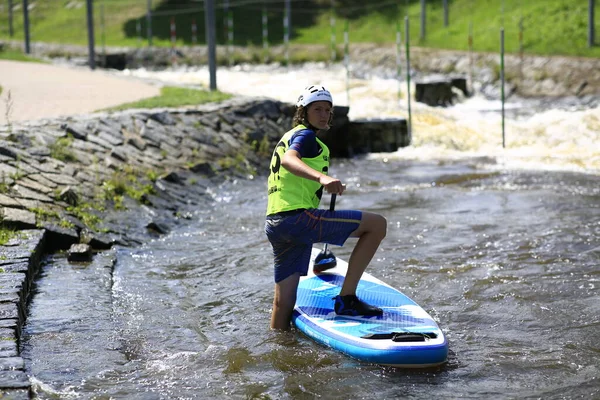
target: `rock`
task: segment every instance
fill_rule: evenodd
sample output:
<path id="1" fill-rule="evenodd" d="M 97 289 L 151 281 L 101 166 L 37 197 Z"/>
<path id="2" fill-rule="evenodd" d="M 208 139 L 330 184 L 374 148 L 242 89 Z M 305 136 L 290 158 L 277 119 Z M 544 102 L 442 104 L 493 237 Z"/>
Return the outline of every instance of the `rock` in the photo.
<path id="1" fill-rule="evenodd" d="M 202 162 L 194 164 L 190 167 L 190 171 L 195 172 L 193 173 L 201 174 L 205 176 L 210 177 L 215 175 L 215 168 L 211 163 L 207 162 Z"/>
<path id="2" fill-rule="evenodd" d="M 92 247 L 88 244 L 73 244 L 68 251 L 68 258 L 67 256 L 68 261 L 87 262 L 92 261 Z"/>
<path id="3" fill-rule="evenodd" d="M 66 131 L 68 135 L 69 134 L 75 139 L 82 140 L 86 140 L 87 138 L 87 127 L 84 126 L 79 124 L 68 124 L 63 127 Z"/>
<path id="4" fill-rule="evenodd" d="M 174 183 L 181 184 L 183 183 L 183 181 L 181 177 L 177 172 L 172 171 L 160 178 L 165 181 Z"/>
<path id="5" fill-rule="evenodd" d="M 164 111 L 159 113 L 154 113 L 150 115 L 150 118 L 162 124 L 163 125 L 175 125 L 176 123 L 172 116 L 168 112 Z"/>
<path id="6" fill-rule="evenodd" d="M 123 52 L 119 52 L 121 53 L 117 53 L 103 54 L 97 55 L 97 60 L 98 64 L 103 68 L 120 70 L 121 71 L 125 69 L 127 65 L 127 54 Z"/>
<path id="7" fill-rule="evenodd" d="M 107 235 L 103 234 L 96 233 L 92 233 L 88 235 L 90 236 L 89 244 L 93 249 L 102 250 L 106 250 L 111 249 L 113 245 L 117 243 L 117 240 Z"/>
<path id="8" fill-rule="evenodd" d="M 59 199 L 74 207 L 78 206 L 79 200 L 79 196 L 71 186 L 68 186 L 62 190 L 59 195 Z"/>
<path id="9" fill-rule="evenodd" d="M 46 240 L 47 242 L 46 251 L 51 253 L 60 250 L 64 250 L 69 248 L 70 246 L 79 241 L 79 236 L 76 230 L 67 228 L 61 227 L 48 223 L 43 226 L 46 231 Z"/>
<path id="10" fill-rule="evenodd" d="M 430 106 L 447 106 L 452 104 L 455 96 L 452 90 L 452 85 L 450 81 L 424 81 L 422 82 L 417 82 L 416 87 L 415 100 L 418 102 L 424 103 Z"/>
<path id="11" fill-rule="evenodd" d="M 164 234 L 168 233 L 170 229 L 169 228 L 166 224 L 160 222 L 154 221 L 153 221 L 148 224 L 146 228 L 150 231 L 159 234 Z"/>
<path id="12" fill-rule="evenodd" d="M 36 218 L 35 214 L 29 211 L 10 207 L 0 208 L 0 222 L 2 226 L 19 230 L 22 229 L 31 229 L 36 227 Z"/>
<path id="13" fill-rule="evenodd" d="M 408 133 L 407 120 L 400 118 L 395 119 L 373 119 L 357 120 L 350 123 L 347 142 L 350 150 L 350 155 L 372 152 L 392 152 L 407 145 L 410 140 Z"/>

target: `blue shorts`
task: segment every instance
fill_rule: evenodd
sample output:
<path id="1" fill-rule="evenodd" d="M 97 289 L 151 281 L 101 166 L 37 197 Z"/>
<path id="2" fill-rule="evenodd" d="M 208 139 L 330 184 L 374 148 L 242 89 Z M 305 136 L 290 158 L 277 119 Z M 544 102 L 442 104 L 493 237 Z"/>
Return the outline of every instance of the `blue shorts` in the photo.
<path id="1" fill-rule="evenodd" d="M 268 216 L 265 223 L 265 232 L 273 247 L 274 261 L 274 278 L 276 283 L 281 281 L 295 273 L 299 273 L 303 276 L 307 275 L 313 243 L 327 243 L 341 246 L 359 226 L 362 218 L 362 212 L 354 210 L 331 211 L 323 209 L 309 209 L 295 212 L 288 212 L 283 215 Z"/>

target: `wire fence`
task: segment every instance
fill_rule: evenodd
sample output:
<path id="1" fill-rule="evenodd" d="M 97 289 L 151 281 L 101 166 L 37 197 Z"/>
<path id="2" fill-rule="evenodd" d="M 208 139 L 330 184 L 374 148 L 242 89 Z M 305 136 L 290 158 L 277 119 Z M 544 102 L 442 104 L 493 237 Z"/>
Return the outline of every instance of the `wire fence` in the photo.
<path id="1" fill-rule="evenodd" d="M 368 42 L 393 45 L 396 40 L 396 24 L 407 16 L 411 21 L 412 44 L 441 48 L 450 47 L 461 50 L 494 51 L 498 49 L 498 32 L 502 28 L 506 31 L 506 52 L 561 53 L 579 55 L 600 56 L 595 33 L 600 29 L 594 17 L 594 0 L 579 0 L 575 8 L 572 0 L 553 0 L 556 10 L 545 9 L 543 4 L 537 9 L 525 5 L 524 0 L 501 0 L 489 1 L 493 16 L 479 14 L 474 0 L 453 1 L 449 0 L 391 0 L 369 1 L 345 0 L 215 0 L 217 44 L 228 46 L 257 46 L 266 50 L 275 45 L 287 46 L 290 42 L 308 44 L 323 44 L 331 47 L 331 59 L 339 57 L 336 46 L 342 47 L 347 24 L 350 42 Z M 201 45 L 206 43 L 204 6 L 203 0 L 93 0 L 96 43 L 108 46 L 168 46 Z M 24 4 L 28 5 L 30 41 L 85 44 L 87 40 L 86 0 L 0 0 L 0 39 L 24 40 Z M 546 21 L 555 20 L 561 34 L 573 38 L 570 42 L 551 40 L 557 33 L 535 25 L 535 12 L 547 14 Z M 363 17 L 368 14 L 370 21 Z"/>

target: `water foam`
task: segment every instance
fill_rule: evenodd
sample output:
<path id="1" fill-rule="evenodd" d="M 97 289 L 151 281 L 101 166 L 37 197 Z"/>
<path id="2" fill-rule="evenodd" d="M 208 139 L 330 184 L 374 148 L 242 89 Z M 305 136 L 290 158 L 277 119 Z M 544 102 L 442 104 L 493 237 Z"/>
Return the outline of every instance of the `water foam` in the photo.
<path id="1" fill-rule="evenodd" d="M 391 154 L 373 154 L 372 157 L 421 161 L 478 159 L 487 161 L 481 164 L 489 168 L 537 170 L 564 170 L 600 174 L 600 107 L 575 111 L 569 111 L 550 105 L 538 112 L 523 116 L 518 114 L 519 109 L 526 111 L 534 106 L 531 101 L 514 99 L 504 105 L 510 117 L 505 118 L 505 148 L 503 144 L 500 101 L 474 96 L 447 108 L 436 108 L 412 101 L 412 145 Z M 331 91 L 336 105 L 350 105 L 349 118 L 408 118 L 406 82 L 364 74 L 367 78 L 347 77 L 345 68 L 340 64 L 309 63 L 286 68 L 275 65 L 245 65 L 228 68 L 218 68 L 217 83 L 221 91 L 248 96 L 265 96 L 292 104 L 305 85 L 322 84 Z M 125 73 L 141 78 L 158 81 L 167 84 L 188 84 L 206 87 L 210 84 L 207 67 L 184 67 L 161 71 L 133 70 Z"/>

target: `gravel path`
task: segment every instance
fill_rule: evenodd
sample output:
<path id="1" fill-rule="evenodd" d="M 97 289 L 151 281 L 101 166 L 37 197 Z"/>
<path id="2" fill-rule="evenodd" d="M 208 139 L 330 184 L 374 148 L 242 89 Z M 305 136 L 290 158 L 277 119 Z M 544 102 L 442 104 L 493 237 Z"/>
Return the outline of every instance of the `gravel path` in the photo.
<path id="1" fill-rule="evenodd" d="M 33 120 L 63 116 L 92 113 L 101 109 L 158 95 L 159 87 L 133 80 L 113 76 L 104 71 L 98 70 L 94 71 L 84 68 L 35 63 L 8 61 L 0 60 L 0 85 L 2 89 L 0 96 L 0 125 L 7 123 L 7 115 L 10 122 Z M 10 91 L 12 105 L 8 107 L 8 97 Z"/>

